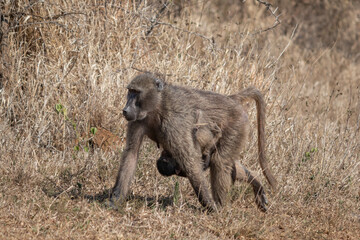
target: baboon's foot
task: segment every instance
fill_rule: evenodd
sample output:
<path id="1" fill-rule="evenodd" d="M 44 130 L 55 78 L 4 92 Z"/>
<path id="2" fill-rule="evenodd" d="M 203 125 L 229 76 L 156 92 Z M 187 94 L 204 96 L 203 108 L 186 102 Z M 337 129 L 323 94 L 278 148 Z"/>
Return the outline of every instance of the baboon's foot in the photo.
<path id="1" fill-rule="evenodd" d="M 268 201 L 265 194 L 264 190 L 262 188 L 256 193 L 255 194 L 255 201 L 258 207 L 261 211 L 266 212 L 267 210 Z"/>

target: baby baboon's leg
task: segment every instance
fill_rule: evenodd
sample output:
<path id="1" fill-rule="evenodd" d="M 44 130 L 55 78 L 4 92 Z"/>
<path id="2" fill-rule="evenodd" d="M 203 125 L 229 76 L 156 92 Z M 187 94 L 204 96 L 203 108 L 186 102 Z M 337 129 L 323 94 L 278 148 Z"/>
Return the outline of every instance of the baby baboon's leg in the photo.
<path id="1" fill-rule="evenodd" d="M 239 163 L 239 161 L 235 161 L 235 164 L 232 170 L 232 181 L 235 182 L 235 180 L 242 181 L 244 181 L 252 185 L 255 197 L 255 201 L 258 207 L 261 211 L 265 212 L 267 211 L 267 207 L 266 206 L 268 203 L 263 186 L 261 184 L 257 179 L 256 176 Z"/>

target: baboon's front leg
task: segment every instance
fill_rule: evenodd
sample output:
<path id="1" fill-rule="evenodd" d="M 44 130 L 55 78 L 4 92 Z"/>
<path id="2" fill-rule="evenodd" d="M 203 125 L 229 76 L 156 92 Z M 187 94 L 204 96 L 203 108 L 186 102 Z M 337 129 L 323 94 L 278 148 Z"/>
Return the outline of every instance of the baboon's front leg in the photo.
<path id="1" fill-rule="evenodd" d="M 135 122 L 129 122 L 128 124 L 126 148 L 122 154 L 121 159 L 120 166 L 116 180 L 115 186 L 113 188 L 111 197 L 109 205 L 116 208 L 118 204 L 122 202 L 126 199 L 130 186 L 132 180 L 134 176 L 138 159 L 138 155 L 139 151 L 144 135 L 144 128 L 139 123 Z"/>
<path id="2" fill-rule="evenodd" d="M 255 197 L 255 201 L 258 207 L 261 211 L 265 212 L 267 211 L 267 207 L 266 206 L 268 203 L 263 186 L 261 184 L 257 179 L 253 173 L 252 173 L 239 163 L 239 161 L 236 161 L 232 171 L 232 179 L 234 183 L 236 179 L 237 180 L 240 181 L 244 181 L 252 185 Z"/>

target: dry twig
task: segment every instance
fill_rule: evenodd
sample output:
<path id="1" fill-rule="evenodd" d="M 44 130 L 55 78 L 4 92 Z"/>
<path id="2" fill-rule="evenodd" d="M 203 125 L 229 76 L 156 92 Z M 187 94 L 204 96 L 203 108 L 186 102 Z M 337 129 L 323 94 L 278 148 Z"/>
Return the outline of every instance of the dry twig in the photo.
<path id="1" fill-rule="evenodd" d="M 170 2 L 166 2 L 166 4 L 165 2 L 159 11 L 154 18 L 150 20 L 151 24 L 150 27 L 145 34 L 145 36 L 148 36 L 152 31 L 155 26 L 159 24 L 159 22 L 157 21 L 162 15 L 162 14 L 167 7 L 169 3 Z"/>
<path id="2" fill-rule="evenodd" d="M 257 34 L 265 32 L 273 29 L 278 26 L 281 22 L 279 18 L 280 17 L 280 13 L 279 15 L 275 15 L 278 9 L 277 7 L 274 11 L 272 8 L 272 5 L 269 3 L 261 0 L 257 0 L 257 2 L 266 6 L 266 8 L 275 19 L 274 24 L 268 28 L 259 30 L 252 34 Z"/>

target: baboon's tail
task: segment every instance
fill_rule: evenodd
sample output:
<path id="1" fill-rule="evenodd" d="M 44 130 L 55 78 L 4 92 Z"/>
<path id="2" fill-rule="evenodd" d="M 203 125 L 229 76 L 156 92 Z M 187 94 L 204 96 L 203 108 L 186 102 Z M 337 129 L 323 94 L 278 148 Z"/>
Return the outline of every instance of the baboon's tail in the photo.
<path id="1" fill-rule="evenodd" d="M 265 102 L 262 95 L 260 91 L 254 87 L 249 87 L 232 96 L 231 97 L 237 100 L 241 101 L 247 98 L 251 98 L 255 100 L 256 103 L 257 113 L 258 139 L 258 145 L 259 159 L 260 165 L 265 176 L 267 180 L 273 189 L 276 190 L 277 186 L 277 182 L 270 169 L 268 165 L 265 153 L 266 140 L 265 139 Z"/>

